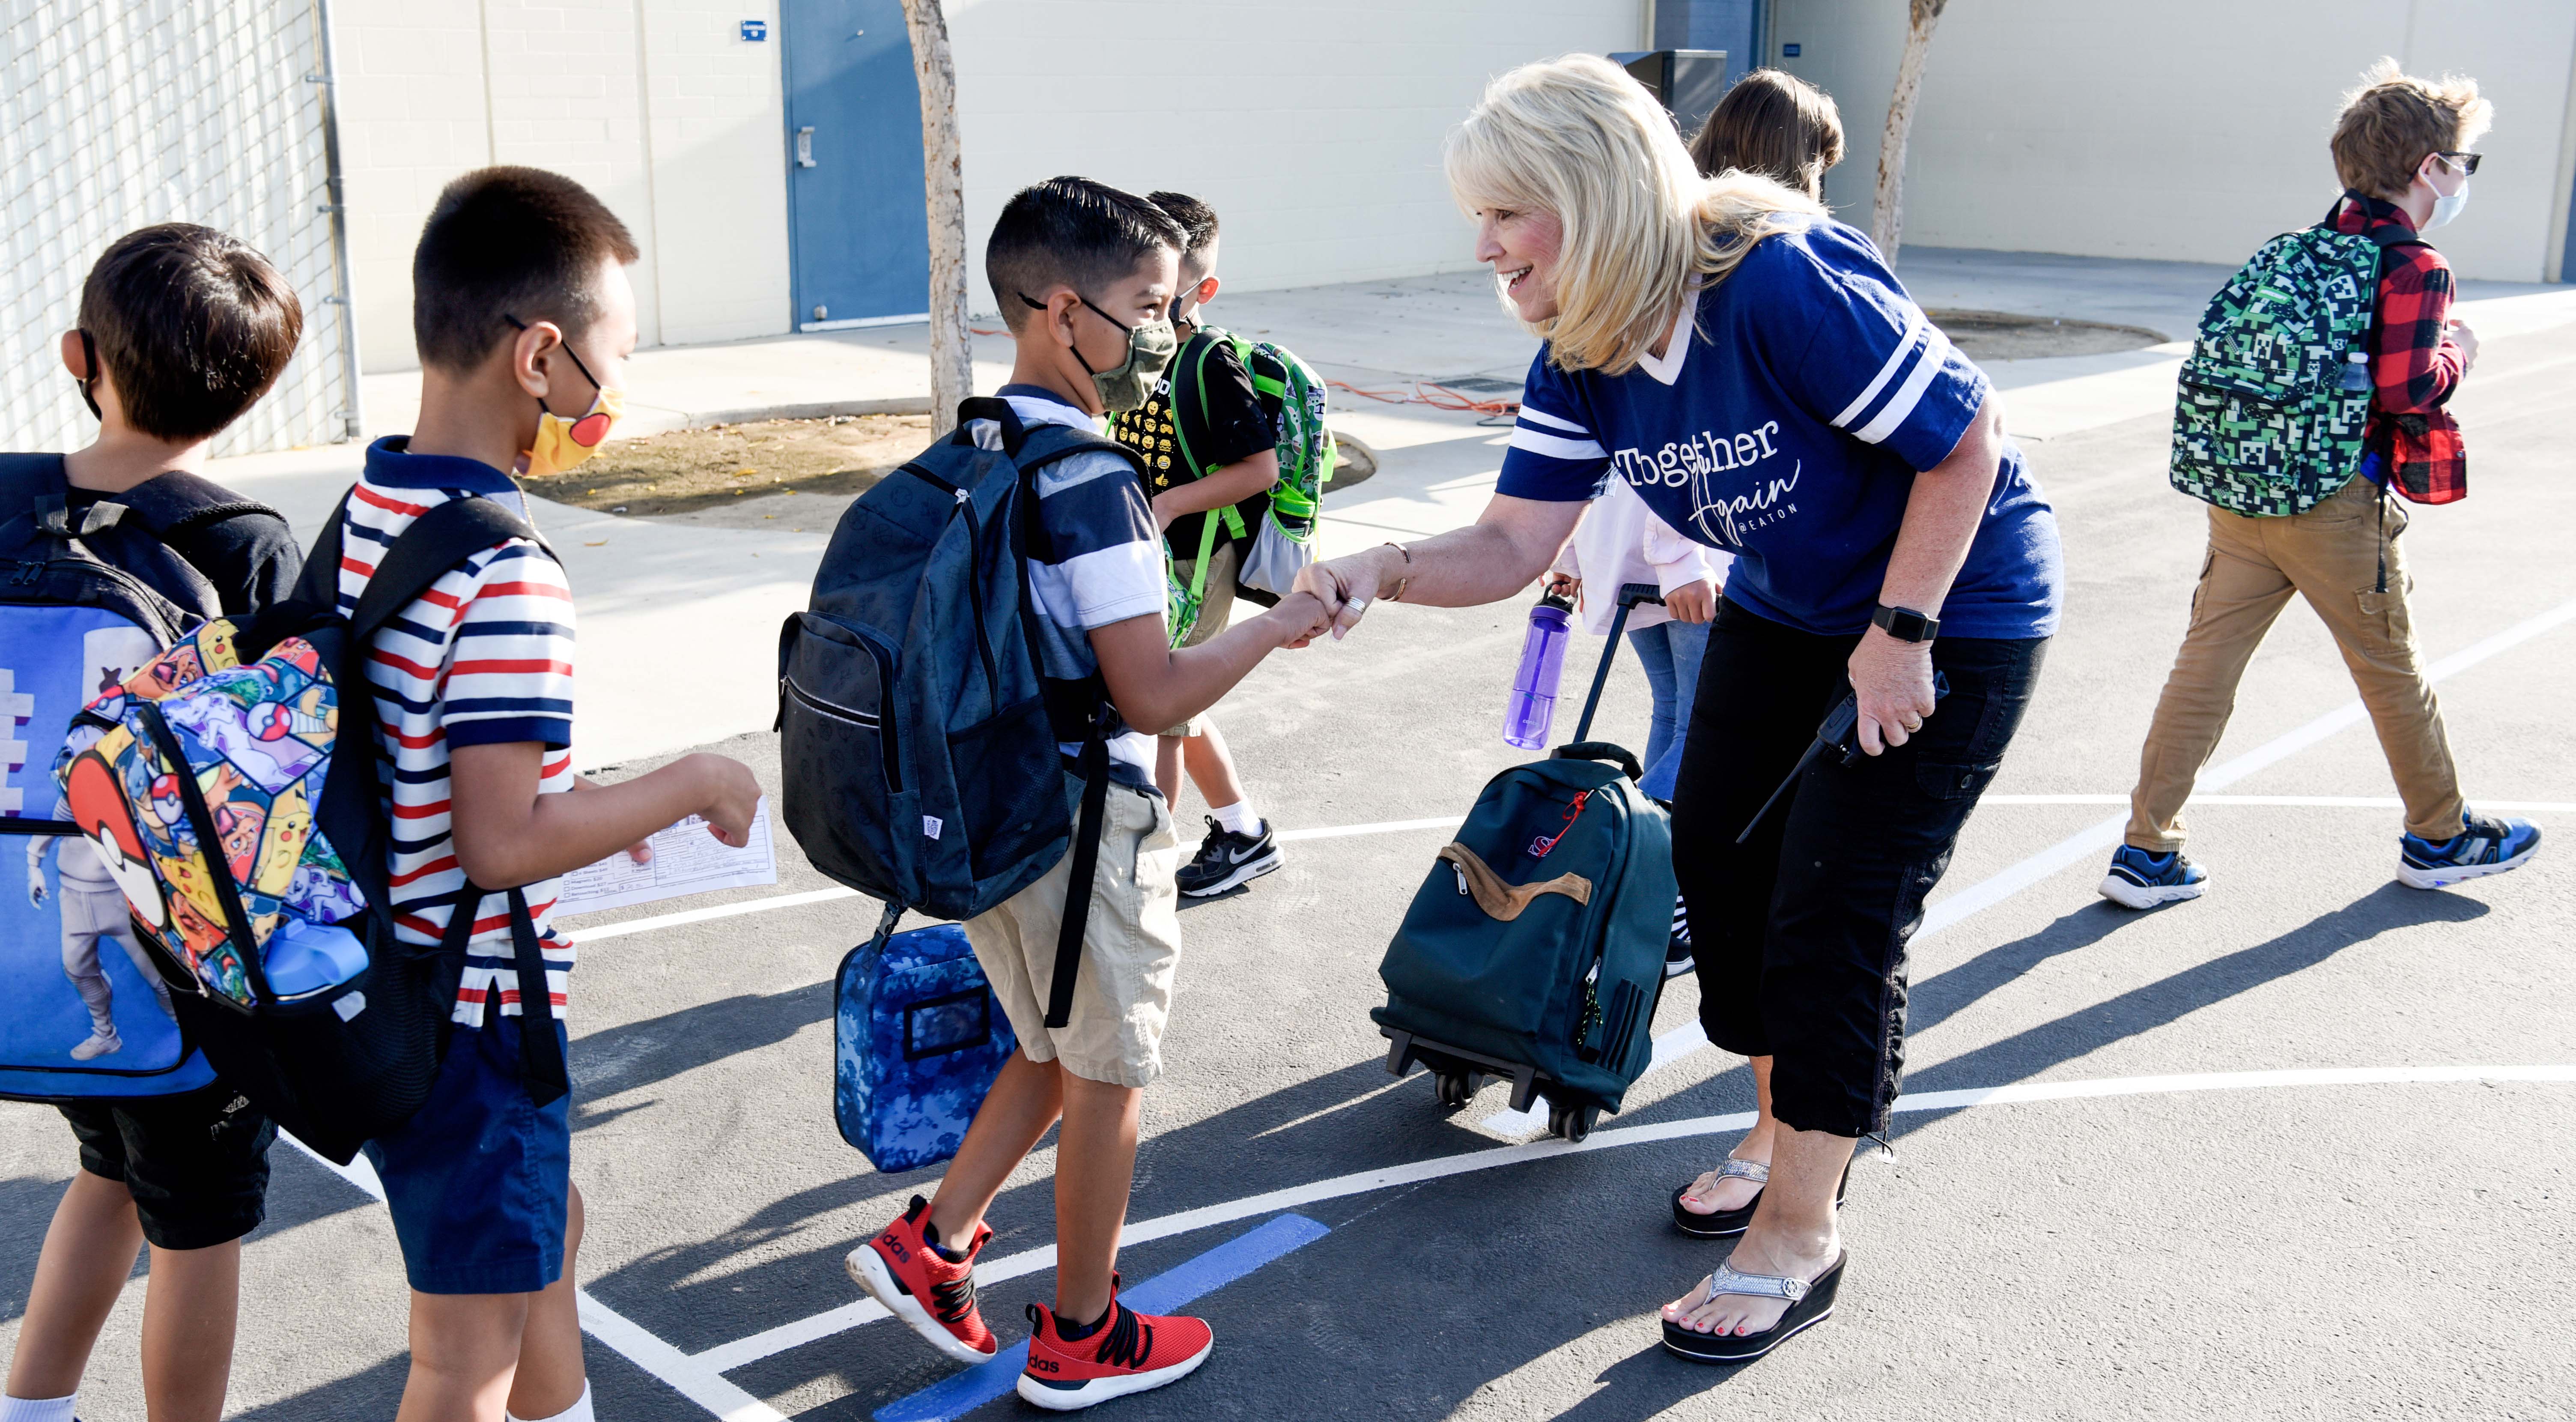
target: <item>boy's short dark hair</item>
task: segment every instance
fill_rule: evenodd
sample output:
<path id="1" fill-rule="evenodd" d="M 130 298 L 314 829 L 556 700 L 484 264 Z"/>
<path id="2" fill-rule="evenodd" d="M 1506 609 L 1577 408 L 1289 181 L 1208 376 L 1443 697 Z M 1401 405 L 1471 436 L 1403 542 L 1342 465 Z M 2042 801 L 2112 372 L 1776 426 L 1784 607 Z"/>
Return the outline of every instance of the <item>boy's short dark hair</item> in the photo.
<path id="1" fill-rule="evenodd" d="M 1023 188 L 1006 203 L 987 244 L 986 275 L 1006 326 L 1016 333 L 1030 313 L 1021 296 L 1033 297 L 1061 283 L 1087 294 L 1131 274 L 1158 248 L 1183 251 L 1189 234 L 1154 202 L 1112 186 L 1077 176 L 1061 176 Z"/>
<path id="2" fill-rule="evenodd" d="M 528 322 L 553 321 L 569 336 L 581 334 L 598 315 L 594 276 L 606 260 L 632 264 L 641 255 L 626 226 L 594 195 L 569 177 L 528 166 L 494 166 L 467 173 L 446 185 L 425 224 L 413 263 L 413 322 L 417 352 L 423 365 L 454 371 L 471 370 L 512 332 L 505 315 Z"/>
<path id="3" fill-rule="evenodd" d="M 194 224 L 167 223 L 130 232 L 110 245 L 88 272 L 77 319 L 115 389 L 127 423 L 139 432 L 164 441 L 208 439 L 233 422 L 272 386 L 295 352 L 303 326 L 300 302 L 285 278 L 259 252 L 225 233 Z"/>
<path id="4" fill-rule="evenodd" d="M 1149 200 L 1175 222 L 1184 232 L 1186 239 L 1181 255 L 1185 270 L 1198 263 L 1208 247 L 1219 235 L 1218 217 L 1213 208 L 1191 195 L 1170 191 L 1157 191 L 1149 194 Z"/>

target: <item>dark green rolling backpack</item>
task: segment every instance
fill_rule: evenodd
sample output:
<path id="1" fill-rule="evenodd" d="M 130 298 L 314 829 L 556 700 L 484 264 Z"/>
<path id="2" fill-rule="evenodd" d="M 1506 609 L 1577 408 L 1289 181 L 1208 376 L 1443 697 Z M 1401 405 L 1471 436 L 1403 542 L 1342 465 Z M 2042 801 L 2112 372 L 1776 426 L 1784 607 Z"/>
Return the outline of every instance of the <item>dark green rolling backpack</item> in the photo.
<path id="1" fill-rule="evenodd" d="M 1652 1061 L 1651 1023 L 1661 986 L 1676 892 L 1667 815 L 1637 788 L 1636 757 L 1614 744 L 1584 740 L 1606 676 L 1597 675 L 1574 743 L 1556 749 L 1548 759 L 1507 769 L 1488 782 L 1453 842 L 1442 848 L 1393 939 L 1381 969 L 1390 1000 L 1371 1015 L 1391 1041 L 1388 1069 L 1400 1077 L 1418 1062 L 1434 1072 L 1443 1107 L 1462 1108 L 1487 1075 L 1511 1080 L 1511 1108 L 1527 1111 L 1533 1096 L 1548 1099 L 1552 1133 L 1579 1142 L 1602 1111 L 1618 1111 L 1627 1089 Z M 1634 592 L 1654 601 L 1654 588 L 1623 588 L 1621 622 Z M 1621 643 L 1617 625 L 1605 641 L 1604 668 Z"/>

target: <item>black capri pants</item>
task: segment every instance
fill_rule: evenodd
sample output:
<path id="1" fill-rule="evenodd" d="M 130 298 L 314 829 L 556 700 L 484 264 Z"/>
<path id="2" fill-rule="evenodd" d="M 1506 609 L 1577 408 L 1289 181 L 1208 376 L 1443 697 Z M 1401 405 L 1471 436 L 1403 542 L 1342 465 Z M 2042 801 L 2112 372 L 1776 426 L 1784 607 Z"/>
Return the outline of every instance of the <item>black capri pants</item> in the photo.
<path id="1" fill-rule="evenodd" d="M 1847 767 L 1824 751 L 1743 846 L 1734 841 L 1811 741 L 1821 719 L 1848 689 L 1847 662 L 1858 637 L 1809 634 L 1723 600 L 1711 631 L 1675 793 L 1672 828 L 1675 868 L 1692 927 L 1703 1026 L 1713 1044 L 1741 1056 L 1773 1056 L 1773 1114 L 1790 1127 L 1852 1137 L 1885 1134 L 1902 1072 L 1908 941 L 1921 922 L 1924 901 L 1947 867 L 1957 835 L 1997 770 L 2028 706 L 2047 641 L 1939 637 L 1931 650 L 1951 692 L 1906 744 Z"/>

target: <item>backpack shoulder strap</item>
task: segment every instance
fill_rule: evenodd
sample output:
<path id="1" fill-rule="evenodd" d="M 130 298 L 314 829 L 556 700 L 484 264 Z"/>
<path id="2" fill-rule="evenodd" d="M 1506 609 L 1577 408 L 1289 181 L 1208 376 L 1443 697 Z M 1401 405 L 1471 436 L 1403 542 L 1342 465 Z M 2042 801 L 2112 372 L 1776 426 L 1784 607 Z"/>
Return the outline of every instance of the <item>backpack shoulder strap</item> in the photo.
<path id="1" fill-rule="evenodd" d="M 46 509 L 61 510 L 69 490 L 63 458 L 59 453 L 0 453 L 0 549 L 21 545 L 37 537 Z"/>
<path id="2" fill-rule="evenodd" d="M 537 531 L 523 519 L 488 498 L 470 497 L 444 502 L 421 515 L 398 536 L 376 568 L 349 619 L 353 637 L 362 642 L 428 590 L 442 576 L 469 556 L 516 537 L 545 546 Z M 346 505 L 325 534 L 336 568 L 340 526 Z M 316 563 L 324 551 L 323 540 L 316 540 Z"/>
<path id="3" fill-rule="evenodd" d="M 262 516 L 284 525 L 285 515 L 265 503 L 244 498 L 229 488 L 189 471 L 168 471 L 111 498 L 113 502 L 124 505 L 143 527 L 166 543 L 183 532 L 245 516 Z"/>

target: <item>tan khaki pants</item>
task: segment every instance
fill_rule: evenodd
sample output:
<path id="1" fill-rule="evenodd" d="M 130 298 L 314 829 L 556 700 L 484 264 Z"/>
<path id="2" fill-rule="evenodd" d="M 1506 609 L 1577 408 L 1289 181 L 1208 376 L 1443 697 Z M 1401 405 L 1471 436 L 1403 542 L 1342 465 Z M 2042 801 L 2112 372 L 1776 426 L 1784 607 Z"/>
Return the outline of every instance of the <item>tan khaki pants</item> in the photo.
<path id="1" fill-rule="evenodd" d="M 2406 830 L 2432 840 L 2461 833 L 2463 803 L 2438 703 L 2418 661 L 2406 598 L 2410 584 L 2397 536 L 2408 522 L 2401 503 L 2391 500 L 2386 509 L 2386 593 L 2379 592 L 2381 531 L 2378 489 L 2367 479 L 2359 478 L 2305 514 L 2254 519 L 2213 507 L 2209 511 L 2209 547 L 2194 599 L 2190 626 L 2158 705 L 2144 748 L 2125 839 L 2129 845 L 2164 854 L 2185 844 L 2182 806 L 2225 729 L 2244 668 L 2294 592 L 2304 596 L 2334 637 L 2374 724 L 2406 811 Z"/>

